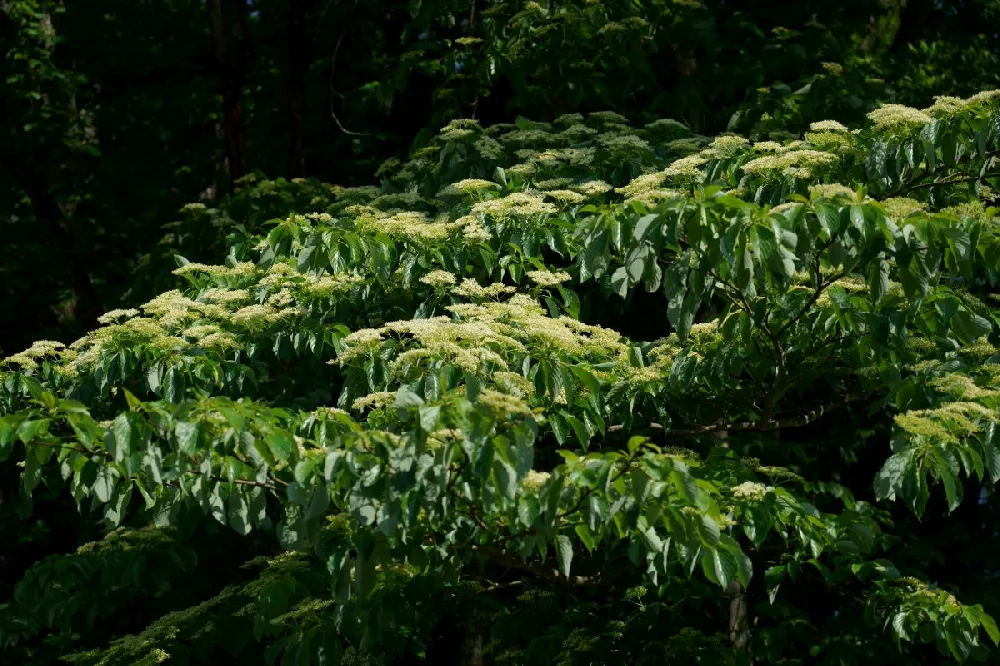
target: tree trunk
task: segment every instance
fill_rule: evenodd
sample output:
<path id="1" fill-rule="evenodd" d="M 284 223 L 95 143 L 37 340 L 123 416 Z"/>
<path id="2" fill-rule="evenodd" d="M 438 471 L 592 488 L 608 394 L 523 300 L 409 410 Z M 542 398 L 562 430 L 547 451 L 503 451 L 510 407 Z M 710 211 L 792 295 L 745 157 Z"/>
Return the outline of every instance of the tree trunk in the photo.
<path id="1" fill-rule="evenodd" d="M 460 664 L 463 666 L 483 666 L 485 663 L 484 652 L 484 631 L 482 625 L 482 619 L 475 613 L 465 627 L 465 636 L 461 645 Z"/>
<path id="2" fill-rule="evenodd" d="M 209 10 L 216 61 L 218 67 L 223 105 L 223 129 L 225 138 L 230 190 L 234 189 L 236 181 L 246 175 L 246 164 L 243 107 L 243 88 L 245 73 L 245 0 L 207 0 Z"/>
<path id="3" fill-rule="evenodd" d="M 40 228 L 45 229 L 47 237 L 59 247 L 57 264 L 61 266 L 68 278 L 73 296 L 66 305 L 66 315 L 87 331 L 97 327 L 97 320 L 104 312 L 103 304 L 87 269 L 87 259 L 77 235 L 75 222 L 59 203 L 47 178 L 43 174 L 35 172 L 25 179 L 24 190 L 30 199 L 35 218 Z"/>
<path id="4" fill-rule="evenodd" d="M 728 625 L 730 642 L 735 649 L 742 653 L 746 653 L 748 647 L 750 634 L 748 618 L 747 603 L 745 593 L 739 580 L 732 580 L 726 590 L 726 595 L 729 599 L 729 618 Z"/>
<path id="5" fill-rule="evenodd" d="M 289 21 L 287 31 L 287 43 L 286 96 L 288 116 L 289 150 L 289 177 L 306 177 L 303 132 L 303 120 L 305 104 L 305 73 L 309 61 L 304 30 L 307 0 L 288 0 Z"/>

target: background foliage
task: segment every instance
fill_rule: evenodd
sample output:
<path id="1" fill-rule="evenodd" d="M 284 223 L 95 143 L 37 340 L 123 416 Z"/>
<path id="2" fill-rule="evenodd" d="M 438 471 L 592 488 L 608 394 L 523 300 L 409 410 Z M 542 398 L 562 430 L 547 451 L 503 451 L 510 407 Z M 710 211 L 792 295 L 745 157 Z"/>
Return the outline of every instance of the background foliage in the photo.
<path id="1" fill-rule="evenodd" d="M 997 3 L 851 2 L 845 4 L 724 2 L 211 2 L 59 3 L 34 0 L 3 3 L 4 222 L 0 413 L 0 525 L 9 538 L 0 549 L 0 646 L 14 663 L 274 663 L 409 663 L 416 659 L 474 663 L 939 663 L 943 658 L 996 660 L 996 447 L 997 107 L 997 67 Z"/>

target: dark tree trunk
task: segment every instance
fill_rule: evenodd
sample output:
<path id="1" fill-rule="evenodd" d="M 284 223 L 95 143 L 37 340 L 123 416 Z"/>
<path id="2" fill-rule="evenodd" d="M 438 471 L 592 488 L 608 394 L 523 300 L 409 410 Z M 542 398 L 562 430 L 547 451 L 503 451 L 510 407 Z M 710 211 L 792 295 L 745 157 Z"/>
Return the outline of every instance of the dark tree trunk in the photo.
<path id="1" fill-rule="evenodd" d="M 75 220 L 61 206 L 47 178 L 43 174 L 35 172 L 25 179 L 24 190 L 30 199 L 35 218 L 50 240 L 56 244 L 59 258 L 56 262 L 65 271 L 73 296 L 66 307 L 66 315 L 84 330 L 96 329 L 98 319 L 104 312 L 103 304 L 87 269 L 87 250 L 82 246 L 77 233 Z"/>
<path id="2" fill-rule="evenodd" d="M 464 638 L 461 646 L 460 663 L 463 666 L 484 666 L 485 662 L 484 655 L 484 633 L 482 625 L 482 620 L 475 616 L 467 625 Z"/>
<path id="3" fill-rule="evenodd" d="M 288 0 L 288 7 L 287 50 L 286 91 L 288 118 L 289 148 L 289 177 L 302 177 L 306 176 L 303 131 L 303 120 L 305 105 L 305 75 L 309 60 L 309 56 L 304 28 L 308 0 Z"/>
<path id="4" fill-rule="evenodd" d="M 733 580 L 726 589 L 726 595 L 729 599 L 729 616 L 728 625 L 730 641 L 734 649 L 745 654 L 748 649 L 750 634 L 747 601 L 745 592 L 739 580 Z"/>
<path id="5" fill-rule="evenodd" d="M 234 182 L 246 175 L 246 164 L 243 107 L 243 89 L 245 74 L 245 0 L 208 0 L 208 4 L 216 61 L 219 71 L 221 92 L 223 101 L 223 130 L 225 138 L 230 189 L 234 188 Z"/>

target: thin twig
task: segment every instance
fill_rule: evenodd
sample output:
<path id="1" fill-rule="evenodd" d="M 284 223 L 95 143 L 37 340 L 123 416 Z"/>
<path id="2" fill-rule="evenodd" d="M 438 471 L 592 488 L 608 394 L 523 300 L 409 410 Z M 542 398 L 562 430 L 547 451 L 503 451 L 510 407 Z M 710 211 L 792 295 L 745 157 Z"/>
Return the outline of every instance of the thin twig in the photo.
<path id="1" fill-rule="evenodd" d="M 628 566 L 624 565 L 611 569 L 605 569 L 595 575 L 587 576 L 565 576 L 558 570 L 538 563 L 528 562 L 510 554 L 503 550 L 486 546 L 477 546 L 473 545 L 471 550 L 487 555 L 496 563 L 508 568 L 526 571 L 551 582 L 578 587 L 591 587 L 611 585 L 615 580 L 628 570 Z"/>
<path id="2" fill-rule="evenodd" d="M 346 32 L 341 32 L 332 55 L 331 60 L 329 80 L 329 91 L 330 95 L 329 108 L 330 114 L 332 118 L 343 133 L 354 136 L 370 136 L 365 133 L 354 132 L 346 129 L 341 122 L 336 114 L 334 99 L 336 94 L 336 90 L 334 84 L 334 76 L 338 52 Z"/>
<path id="3" fill-rule="evenodd" d="M 790 428 L 802 427 L 811 424 L 823 416 L 836 409 L 851 403 L 867 400 L 868 396 L 862 393 L 846 394 L 840 401 L 827 403 L 804 413 L 783 418 L 757 421 L 727 422 L 718 423 L 686 429 L 669 429 L 664 434 L 669 437 L 687 437 L 713 433 L 721 431 L 737 432 L 742 431 L 769 431 Z M 613 425 L 608 428 L 609 432 L 622 430 L 623 426 Z M 651 423 L 648 427 L 656 429 L 664 429 L 661 424 Z"/>
<path id="4" fill-rule="evenodd" d="M 899 190 L 899 194 L 906 194 L 919 189 L 929 188 L 941 186 L 971 182 L 993 178 L 1000 177 L 1000 172 L 994 172 L 994 173 L 950 179 L 942 181 L 934 181 L 926 183 L 915 184 L 909 187 Z"/>

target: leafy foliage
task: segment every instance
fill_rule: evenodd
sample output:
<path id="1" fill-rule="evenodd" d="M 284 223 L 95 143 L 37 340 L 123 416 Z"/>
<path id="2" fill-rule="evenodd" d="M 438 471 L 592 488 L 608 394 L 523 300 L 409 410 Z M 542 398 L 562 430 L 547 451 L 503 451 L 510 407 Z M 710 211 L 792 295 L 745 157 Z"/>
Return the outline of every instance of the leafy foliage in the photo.
<path id="1" fill-rule="evenodd" d="M 996 286 L 1000 262 L 995 200 L 1000 178 L 1000 92 L 987 91 L 920 110 L 888 103 L 857 130 L 823 120 L 793 140 L 763 129 L 708 138 L 671 119 L 636 127 L 609 111 L 483 127 L 475 120 L 453 120 L 406 162 L 385 163 L 379 188 L 251 179 L 225 209 L 192 206 L 149 262 L 151 301 L 102 315 L 102 326 L 68 346 L 46 340 L 5 359 L 0 390 L 0 456 L 18 461 L 23 493 L 64 489 L 108 530 L 103 540 L 32 566 L 0 613 L 0 642 L 23 661 L 61 658 L 79 664 L 197 663 L 236 658 L 253 663 L 408 663 L 411 659 L 540 663 L 936 663 L 924 644 L 953 659 L 991 658 L 999 641 L 988 558 L 971 575 L 927 565 L 920 520 L 979 506 L 996 512 L 992 488 L 1000 476 Z M 127 606 L 118 591 L 158 599 L 168 578 L 190 575 L 197 531 L 226 526 L 238 545 L 215 582 L 199 586 L 197 600 L 167 599 L 150 622 L 95 639 L 86 630 Z M 190 250 L 208 254 L 211 221 L 228 230 L 224 264 L 189 261 Z M 163 260 L 176 256 L 170 283 L 159 275 Z"/>

